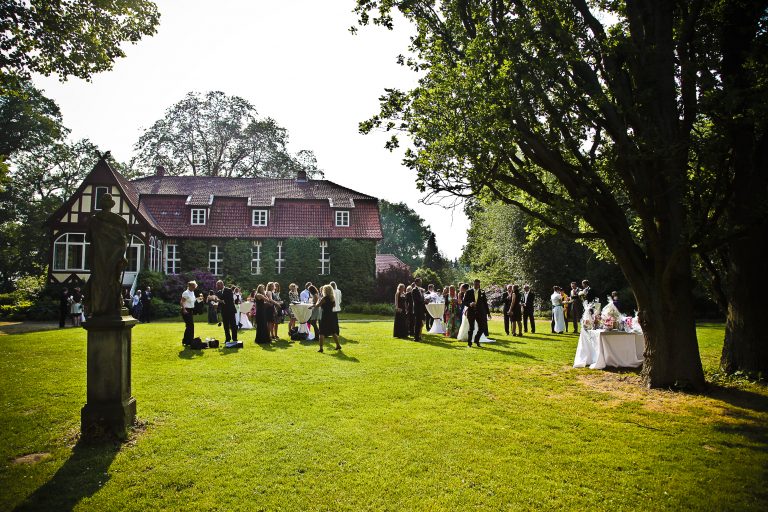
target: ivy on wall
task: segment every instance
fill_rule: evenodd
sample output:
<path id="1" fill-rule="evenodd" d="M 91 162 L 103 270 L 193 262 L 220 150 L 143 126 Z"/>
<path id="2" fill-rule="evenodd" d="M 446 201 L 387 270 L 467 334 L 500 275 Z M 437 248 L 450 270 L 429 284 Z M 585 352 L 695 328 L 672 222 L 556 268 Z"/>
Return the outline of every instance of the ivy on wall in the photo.
<path id="1" fill-rule="evenodd" d="M 184 240 L 180 241 L 181 261 L 181 271 L 186 272 L 196 268 L 207 269 L 209 247 L 214 244 L 222 248 L 224 281 L 239 285 L 246 294 L 260 283 L 277 281 L 281 283 L 284 298 L 287 298 L 288 285 L 295 282 L 302 290 L 307 280 L 319 286 L 334 280 L 343 293 L 343 304 L 355 302 L 371 302 L 375 284 L 375 241 L 352 240 L 348 239 L 330 240 L 326 251 L 330 258 L 331 274 L 320 276 L 320 240 L 314 237 L 282 239 L 284 264 L 282 273 L 277 275 L 277 239 L 261 240 L 261 275 L 251 275 L 251 240 L 232 239 L 224 240 Z"/>

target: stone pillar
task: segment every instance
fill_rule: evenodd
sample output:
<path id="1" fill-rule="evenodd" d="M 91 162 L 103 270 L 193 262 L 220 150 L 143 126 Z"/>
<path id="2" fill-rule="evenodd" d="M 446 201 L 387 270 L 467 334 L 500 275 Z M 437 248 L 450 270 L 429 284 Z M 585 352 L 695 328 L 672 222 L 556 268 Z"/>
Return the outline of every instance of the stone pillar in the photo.
<path id="1" fill-rule="evenodd" d="M 127 314 L 127 310 L 123 309 L 123 316 L 90 318 L 81 325 L 87 330 L 87 402 L 81 411 L 81 431 L 84 438 L 116 437 L 124 440 L 127 436 L 127 428 L 135 422 L 136 412 L 136 402 L 131 393 L 131 335 L 133 326 L 137 324 L 137 320 Z"/>

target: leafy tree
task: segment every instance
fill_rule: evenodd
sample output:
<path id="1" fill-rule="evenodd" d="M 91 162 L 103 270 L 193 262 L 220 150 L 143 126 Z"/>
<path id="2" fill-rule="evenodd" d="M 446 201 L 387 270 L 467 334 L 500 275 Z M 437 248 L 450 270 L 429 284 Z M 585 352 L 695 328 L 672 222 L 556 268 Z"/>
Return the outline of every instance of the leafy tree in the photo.
<path id="1" fill-rule="evenodd" d="M 424 267 L 420 267 L 413 272 L 413 278 L 422 278 L 422 285 L 425 289 L 429 284 L 433 284 L 437 288 L 442 288 L 443 284 L 438 274 L 433 270 L 429 268 Z M 404 283 L 407 285 L 408 283 Z"/>
<path id="2" fill-rule="evenodd" d="M 164 116 L 143 133 L 135 146 L 137 153 L 135 162 L 144 173 L 153 173 L 156 166 L 162 165 L 170 175 L 201 175 L 208 176 L 293 178 L 300 169 L 306 171 L 309 177 L 322 177 L 313 153 L 305 149 L 292 156 L 287 149 L 288 132 L 272 118 L 259 118 L 255 107 L 245 99 L 218 91 L 212 91 L 202 95 L 190 91 L 183 99 L 169 108 Z"/>
<path id="3" fill-rule="evenodd" d="M 485 191 L 535 217 L 545 227 L 602 245 L 617 260 L 636 297 L 646 338 L 646 355 L 642 376 L 650 387 L 704 387 L 704 379 L 695 332 L 691 276 L 691 255 L 725 242 L 711 226 L 713 217 L 691 209 L 704 169 L 713 171 L 711 182 L 719 182 L 722 187 L 706 189 L 719 205 L 722 193 L 736 183 L 729 171 L 700 165 L 696 134 L 718 115 L 706 99 L 727 88 L 729 77 L 739 77 L 738 69 L 732 73 L 728 47 L 747 48 L 738 64 L 762 69 L 763 53 L 751 50 L 765 43 L 765 2 L 724 1 L 720 2 L 586 2 L 582 0 L 467 0 L 458 2 L 357 0 L 360 24 L 372 22 L 392 28 L 392 10 L 397 10 L 418 29 L 410 44 L 414 55 L 401 61 L 422 73 L 418 86 L 410 91 L 388 90 L 381 103 L 381 113 L 360 125 L 363 133 L 377 127 L 409 133 L 414 148 L 406 153 L 406 164 L 417 171 L 421 189 L 467 197 Z M 741 106 L 763 114 L 766 94 L 742 95 Z M 724 35 L 717 25 L 726 15 L 747 28 Z M 730 137 L 719 156 L 728 161 L 736 139 Z M 387 147 L 396 147 L 399 139 L 394 135 Z M 746 173 L 746 186 L 756 173 Z"/>
<path id="4" fill-rule="evenodd" d="M 436 242 L 436 237 L 434 233 L 430 233 L 425 250 L 423 262 L 423 266 L 436 272 L 440 272 L 444 268 L 446 263 L 445 259 L 438 249 Z"/>
<path id="5" fill-rule="evenodd" d="M 61 114 L 59 108 L 54 101 L 47 98 L 37 89 L 28 82 L 22 82 L 19 94 L 4 94 L 0 96 L 0 156 L 8 157 L 19 151 L 30 151 L 37 147 L 46 146 L 62 139 L 69 131 L 62 126 Z"/>
<path id="6" fill-rule="evenodd" d="M 422 262 L 426 242 L 429 236 L 430 232 L 423 219 L 412 209 L 404 203 L 392 203 L 382 200 L 380 204 L 381 221 L 383 234 L 383 238 L 379 243 L 376 251 L 380 254 L 393 254 L 413 269 L 419 266 Z"/>
<path id="7" fill-rule="evenodd" d="M 85 0 L 54 1 L 46 0 L 4 0 L 0 5 L 0 83 L 0 92 L 19 91 L 24 81 L 34 72 L 47 76 L 56 72 L 63 80 L 70 76 L 88 79 L 95 73 L 111 69 L 115 59 L 126 56 L 122 47 L 123 42 L 137 43 L 143 36 L 154 34 L 159 20 L 159 13 L 155 4 L 147 0 L 115 0 L 104 2 L 96 2 Z"/>

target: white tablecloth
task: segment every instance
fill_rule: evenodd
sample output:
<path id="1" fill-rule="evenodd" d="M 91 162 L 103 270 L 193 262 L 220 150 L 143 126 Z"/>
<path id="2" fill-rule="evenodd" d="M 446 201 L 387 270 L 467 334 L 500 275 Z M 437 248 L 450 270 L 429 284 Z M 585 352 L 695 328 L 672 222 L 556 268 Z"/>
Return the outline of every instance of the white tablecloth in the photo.
<path id="1" fill-rule="evenodd" d="M 434 320 L 432 327 L 429 331 L 429 333 L 434 334 L 444 334 L 445 331 L 443 323 L 442 318 L 445 308 L 445 303 L 427 303 L 426 308 L 428 313 Z"/>
<path id="2" fill-rule="evenodd" d="M 311 305 L 307 303 L 296 303 L 290 305 L 291 311 L 296 319 L 297 323 L 298 332 L 307 334 L 307 340 L 314 340 L 314 333 L 308 328 L 307 323 L 311 316 L 312 312 Z"/>
<path id="3" fill-rule="evenodd" d="M 627 333 L 615 331 L 595 330 L 582 329 L 579 340 L 574 361 L 574 368 L 587 367 L 594 369 L 602 369 L 608 366 L 613 367 L 638 367 L 642 365 L 644 358 L 644 337 L 640 334 Z"/>

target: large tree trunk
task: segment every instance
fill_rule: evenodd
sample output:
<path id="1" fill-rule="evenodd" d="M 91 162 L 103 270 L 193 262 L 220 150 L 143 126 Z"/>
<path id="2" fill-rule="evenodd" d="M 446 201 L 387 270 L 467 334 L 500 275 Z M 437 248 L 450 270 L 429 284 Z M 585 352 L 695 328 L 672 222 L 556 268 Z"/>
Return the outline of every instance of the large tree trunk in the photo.
<path id="1" fill-rule="evenodd" d="M 731 243 L 729 248 L 728 295 L 729 301 L 725 337 L 720 366 L 728 373 L 739 371 L 768 374 L 768 337 L 765 333 L 764 324 L 765 304 L 762 298 L 764 287 L 758 272 L 765 260 L 765 255 L 762 249 L 768 246 L 768 236 L 764 227 L 753 229 L 750 235 Z"/>
<path id="2" fill-rule="evenodd" d="M 645 385 L 652 388 L 666 388 L 685 389 L 697 391 L 706 388 L 696 334 L 693 301 L 691 290 L 691 274 L 689 258 L 678 257 L 679 261 L 673 262 L 644 279 L 630 279 L 638 304 L 639 315 L 645 338 L 645 359 L 641 374 Z"/>

